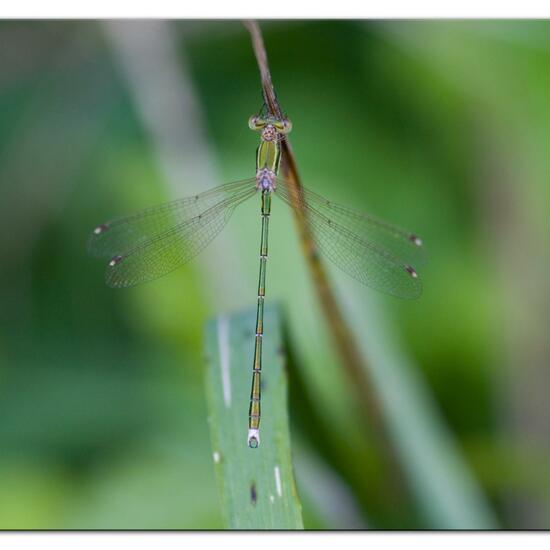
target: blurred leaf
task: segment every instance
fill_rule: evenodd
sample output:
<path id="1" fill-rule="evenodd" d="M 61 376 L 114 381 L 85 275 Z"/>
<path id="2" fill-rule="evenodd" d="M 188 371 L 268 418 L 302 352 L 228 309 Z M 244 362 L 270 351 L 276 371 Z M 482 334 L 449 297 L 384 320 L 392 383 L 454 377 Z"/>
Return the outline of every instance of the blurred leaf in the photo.
<path id="1" fill-rule="evenodd" d="M 368 326 L 369 330 L 363 332 L 359 341 L 368 360 L 373 381 L 377 392 L 402 466 L 415 499 L 430 529 L 496 529 L 496 519 L 480 487 L 473 476 L 453 436 L 443 421 L 420 373 L 411 358 L 401 350 L 398 341 L 385 318 L 384 311 L 373 301 L 369 300 L 367 307 L 360 307 L 363 301 L 349 295 L 346 300 L 350 314 L 355 322 L 351 326 Z"/>
<path id="2" fill-rule="evenodd" d="M 121 452 L 110 454 L 103 462 L 96 465 L 85 485 L 66 512 L 65 522 L 61 527 L 75 529 L 212 529 L 221 528 L 221 519 L 214 505 L 216 501 L 216 489 L 210 464 L 203 459 L 207 454 L 208 443 L 192 433 L 178 439 L 174 437 L 177 431 L 171 430 L 143 440 Z M 59 524 L 53 524 L 53 528 L 60 528 Z"/>
<path id="3" fill-rule="evenodd" d="M 47 529 L 59 524 L 59 519 L 64 508 L 64 502 L 72 496 L 70 484 L 61 471 L 53 465 L 43 462 L 39 463 L 24 459 L 21 454 L 17 459 L 8 460 L 4 459 L 0 462 L 0 483 L 2 487 L 0 502 L 0 529 Z"/>

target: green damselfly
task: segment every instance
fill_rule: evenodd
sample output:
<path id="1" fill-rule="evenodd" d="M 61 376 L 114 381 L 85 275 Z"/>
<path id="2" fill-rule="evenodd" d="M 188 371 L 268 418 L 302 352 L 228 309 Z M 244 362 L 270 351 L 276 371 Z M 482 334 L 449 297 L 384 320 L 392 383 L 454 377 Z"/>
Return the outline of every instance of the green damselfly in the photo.
<path id="1" fill-rule="evenodd" d="M 307 226 L 318 249 L 341 269 L 364 284 L 381 291 L 402 298 L 417 298 L 422 292 L 421 282 L 414 267 L 422 258 L 422 242 L 418 236 L 388 224 L 371 216 L 335 203 L 304 187 L 297 190 L 279 175 L 281 156 L 281 142 L 293 127 L 288 119 L 269 116 L 264 110 L 249 119 L 249 127 L 260 133 L 260 143 L 256 152 L 256 177 L 227 184 L 188 198 L 180 199 L 102 224 L 95 228 L 89 242 L 89 250 L 92 255 L 110 257 L 106 274 L 106 283 L 112 287 L 128 287 L 163 276 L 189 261 L 207 246 L 227 223 L 236 207 L 257 193 L 261 194 L 261 219 L 260 262 L 254 354 L 249 412 L 248 446 L 256 448 L 260 441 L 262 346 L 264 327 L 263 318 L 268 247 L 268 232 L 272 195 L 276 195 L 306 218 Z"/>

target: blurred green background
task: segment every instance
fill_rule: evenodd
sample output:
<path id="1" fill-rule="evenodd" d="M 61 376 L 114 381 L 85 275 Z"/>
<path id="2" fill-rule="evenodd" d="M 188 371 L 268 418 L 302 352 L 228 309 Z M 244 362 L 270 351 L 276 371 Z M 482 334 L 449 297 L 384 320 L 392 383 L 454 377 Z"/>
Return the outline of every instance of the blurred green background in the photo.
<path id="1" fill-rule="evenodd" d="M 414 303 L 381 296 L 329 268 L 343 309 L 371 367 L 406 479 L 403 499 L 379 481 L 369 465 L 369 446 L 361 438 L 356 411 L 301 254 L 292 218 L 282 201 L 273 202 L 267 299 L 280 305 L 286 318 L 292 369 L 309 388 L 310 404 L 291 388 L 290 414 L 297 483 L 307 528 L 548 528 L 550 524 L 549 280 L 550 248 L 550 23 L 533 21 L 389 22 L 337 21 L 262 22 L 275 87 L 294 128 L 291 139 L 305 185 L 338 202 L 355 206 L 420 234 L 427 246 L 430 261 L 422 270 L 424 295 Z M 202 342 L 204 322 L 218 314 L 255 306 L 260 220 L 257 200 L 239 208 L 223 234 L 195 261 L 161 280 L 129 290 L 111 290 L 103 284 L 103 263 L 87 257 L 85 243 L 92 228 L 106 219 L 252 175 L 257 136 L 247 128 L 247 118 L 261 107 L 259 75 L 246 30 L 239 21 L 147 22 L 3 22 L 0 28 L 0 528 L 54 529 L 222 528 L 207 425 Z M 314 418 L 323 422 L 323 437 L 316 437 Z"/>

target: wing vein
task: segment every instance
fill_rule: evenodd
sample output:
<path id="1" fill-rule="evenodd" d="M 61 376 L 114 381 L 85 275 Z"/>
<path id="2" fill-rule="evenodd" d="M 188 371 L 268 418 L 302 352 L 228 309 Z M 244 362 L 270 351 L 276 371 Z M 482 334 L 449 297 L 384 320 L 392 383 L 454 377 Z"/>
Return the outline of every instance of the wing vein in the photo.
<path id="1" fill-rule="evenodd" d="M 320 251 L 339 268 L 362 283 L 383 292 L 404 298 L 414 298 L 419 296 L 422 290 L 422 284 L 412 264 L 422 260 L 418 237 L 375 218 L 332 202 L 305 188 L 301 192 L 300 196 L 296 197 L 285 181 L 278 179 L 276 194 L 287 204 L 305 214 L 307 223 L 314 241 Z"/>

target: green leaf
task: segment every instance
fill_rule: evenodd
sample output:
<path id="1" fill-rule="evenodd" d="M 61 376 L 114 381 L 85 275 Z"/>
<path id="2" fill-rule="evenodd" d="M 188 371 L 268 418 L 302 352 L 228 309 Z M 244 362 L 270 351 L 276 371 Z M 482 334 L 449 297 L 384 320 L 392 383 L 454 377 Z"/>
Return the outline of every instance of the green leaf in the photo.
<path id="1" fill-rule="evenodd" d="M 265 332 L 263 345 L 262 396 L 262 416 L 259 448 L 251 449 L 247 444 L 249 403 L 254 344 L 255 309 L 220 317 L 208 323 L 205 342 L 207 366 L 206 382 L 213 456 L 225 526 L 232 529 L 303 529 L 300 499 L 297 493 L 292 466 L 287 407 L 287 381 L 282 342 L 281 319 L 278 307 L 266 307 L 264 314 Z"/>

